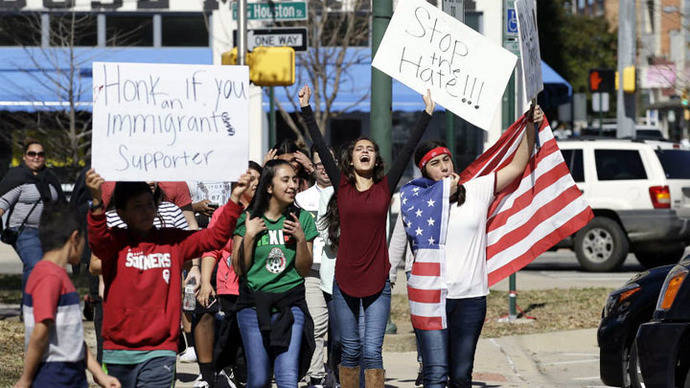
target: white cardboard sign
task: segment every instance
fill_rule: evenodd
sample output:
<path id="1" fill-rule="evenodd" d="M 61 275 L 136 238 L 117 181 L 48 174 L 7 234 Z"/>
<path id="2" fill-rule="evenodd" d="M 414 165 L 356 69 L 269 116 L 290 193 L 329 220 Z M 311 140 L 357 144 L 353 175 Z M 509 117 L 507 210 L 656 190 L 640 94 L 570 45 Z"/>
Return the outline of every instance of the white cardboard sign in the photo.
<path id="1" fill-rule="evenodd" d="M 373 66 L 421 94 L 425 94 L 429 88 L 434 101 L 476 126 L 488 130 L 500 104 L 503 93 L 517 60 L 516 56 L 439 9 L 423 0 L 407 0 L 399 2 L 372 63 Z M 420 98 L 420 110 L 423 105 Z"/>
<path id="2" fill-rule="evenodd" d="M 524 77 L 526 96 L 528 100 L 535 99 L 544 88 L 543 84 L 541 68 L 541 61 L 536 11 L 535 7 L 534 0 L 517 0 L 515 3 L 517 13 L 520 47 L 521 60 Z"/>
<path id="3" fill-rule="evenodd" d="M 93 62 L 93 108 L 92 167 L 107 180 L 134 181 L 183 181 L 194 180 L 229 181 L 237 179 L 247 169 L 248 149 L 249 74 L 247 66 L 221 66 Z"/>

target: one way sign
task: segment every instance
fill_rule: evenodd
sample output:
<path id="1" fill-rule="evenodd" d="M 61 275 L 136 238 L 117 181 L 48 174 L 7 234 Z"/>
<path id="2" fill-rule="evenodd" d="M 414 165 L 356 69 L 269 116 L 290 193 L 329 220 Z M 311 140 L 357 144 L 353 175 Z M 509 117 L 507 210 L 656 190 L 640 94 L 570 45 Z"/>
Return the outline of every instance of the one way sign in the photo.
<path id="1" fill-rule="evenodd" d="M 248 31 L 247 36 L 247 44 L 250 51 L 259 46 L 274 47 L 280 47 L 284 46 L 291 47 L 296 51 L 306 51 L 307 47 L 307 28 L 269 28 L 267 29 L 253 29 Z M 237 31 L 235 30 L 233 34 L 235 43 L 237 47 Z"/>

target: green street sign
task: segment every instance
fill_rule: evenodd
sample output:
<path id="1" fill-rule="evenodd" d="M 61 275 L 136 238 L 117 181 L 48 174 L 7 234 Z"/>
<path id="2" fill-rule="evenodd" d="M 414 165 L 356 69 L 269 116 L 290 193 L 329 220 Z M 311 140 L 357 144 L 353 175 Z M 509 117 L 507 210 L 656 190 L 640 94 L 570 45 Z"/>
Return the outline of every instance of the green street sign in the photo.
<path id="1" fill-rule="evenodd" d="M 268 2 L 247 3 L 247 20 L 274 21 L 302 21 L 308 19 L 307 9 L 307 5 L 305 1 L 272 1 Z M 232 7 L 233 20 L 237 20 L 237 2 L 233 2 Z"/>

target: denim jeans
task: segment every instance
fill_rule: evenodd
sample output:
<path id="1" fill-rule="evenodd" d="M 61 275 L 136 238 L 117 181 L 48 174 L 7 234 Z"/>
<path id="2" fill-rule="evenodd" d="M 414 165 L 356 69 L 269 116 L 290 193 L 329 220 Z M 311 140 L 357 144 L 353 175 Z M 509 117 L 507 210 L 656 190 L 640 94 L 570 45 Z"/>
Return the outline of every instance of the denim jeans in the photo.
<path id="1" fill-rule="evenodd" d="M 29 276 L 35 265 L 42 259 L 43 253 L 39 237 L 37 228 L 29 227 L 25 227 L 18 237 L 14 248 L 23 263 L 22 288 L 23 292 Z"/>
<path id="2" fill-rule="evenodd" d="M 294 319 L 292 327 L 290 344 L 287 351 L 277 354 L 269 354 L 268 347 L 269 338 L 264 338 L 259 328 L 258 320 L 256 312 L 253 308 L 245 308 L 237 312 L 237 318 L 244 347 L 247 365 L 248 379 L 247 388 L 262 388 L 270 386 L 271 368 L 274 372 L 276 385 L 281 388 L 297 388 L 300 350 L 305 319 L 304 313 L 297 307 L 291 308 Z M 278 312 L 271 317 L 275 320 L 278 316 Z"/>
<path id="3" fill-rule="evenodd" d="M 457 299 L 446 299 L 447 330 L 419 330 L 423 359 L 424 387 L 445 387 L 448 380 L 448 387 L 471 387 L 473 363 L 477 344 L 486 315 L 486 296 L 480 297 Z"/>
<path id="4" fill-rule="evenodd" d="M 361 361 L 362 370 L 367 369 L 383 369 L 382 354 L 382 348 L 385 330 L 390 311 L 391 294 L 390 283 L 387 280 L 382 291 L 374 295 L 361 298 L 349 296 L 342 292 L 334 281 L 333 290 L 336 317 L 339 326 L 342 349 L 342 358 L 341 365 L 348 367 L 354 367 L 359 366 Z M 363 344 L 360 339 L 360 308 L 363 308 L 364 323 Z"/>
<path id="5" fill-rule="evenodd" d="M 324 292 L 324 298 L 326 302 L 328 313 L 328 330 L 327 353 L 328 367 L 335 376 L 338 383 L 339 381 L 338 366 L 341 361 L 341 347 L 340 334 L 338 328 L 338 323 L 335 314 L 335 303 L 332 295 Z"/>

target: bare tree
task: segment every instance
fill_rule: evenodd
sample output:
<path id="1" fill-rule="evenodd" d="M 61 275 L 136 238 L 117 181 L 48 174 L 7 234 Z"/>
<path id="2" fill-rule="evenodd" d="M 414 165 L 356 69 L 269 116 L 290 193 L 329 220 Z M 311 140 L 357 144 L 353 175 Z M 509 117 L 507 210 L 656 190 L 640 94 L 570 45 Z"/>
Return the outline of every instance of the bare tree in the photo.
<path id="1" fill-rule="evenodd" d="M 308 28 L 310 32 L 310 48 L 297 56 L 296 64 L 305 69 L 307 80 L 299 73 L 296 81 L 299 86 L 307 82 L 312 86 L 314 115 L 319 128 L 324 132 L 330 119 L 337 117 L 368 98 L 368 91 L 363 92 L 361 96 L 349 106 L 335 108 L 334 103 L 344 79 L 351 77 L 349 70 L 352 66 L 363 61 L 369 57 L 368 50 L 353 51 L 348 49 L 360 46 L 368 47 L 369 35 L 369 21 L 371 13 L 370 0 L 355 0 L 333 1 L 310 0 Z M 285 108 L 276 99 L 276 105 L 281 116 L 296 135 L 298 144 L 305 145 L 304 135 Z M 285 90 L 294 111 L 300 111 L 296 96 L 298 88 L 286 86 Z M 297 116 L 304 129 L 305 124 L 298 112 Z"/>
<path id="2" fill-rule="evenodd" d="M 50 31 L 48 48 L 41 45 L 42 19 L 39 13 L 27 13 L 11 19 L 0 18 L 0 31 L 6 34 L 13 32 L 18 22 L 30 39 L 18 35 L 16 42 L 24 51 L 29 64 L 14 64 L 25 76 L 33 81 L 28 86 L 20 81 L 6 77 L 3 81 L 14 88 L 16 97 L 31 104 L 38 110 L 33 114 L 18 114 L 13 117 L 23 135 L 37 136 L 50 152 L 51 159 L 77 169 L 81 160 L 90 159 L 91 145 L 92 114 L 84 106 L 83 98 L 91 87 L 90 64 L 94 59 L 92 50 L 78 48 L 81 46 L 96 46 L 96 14 L 70 12 L 62 14 L 50 14 Z M 121 34 L 112 34 L 106 44 L 117 42 L 118 45 L 129 44 L 137 30 Z M 0 136 L 11 144 L 20 145 L 24 136 L 14 136 L 8 131 L 3 131 Z M 50 102 L 40 96 L 49 96 Z"/>

